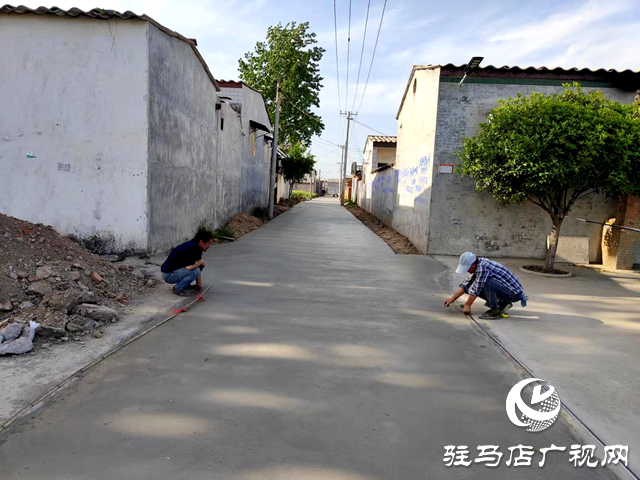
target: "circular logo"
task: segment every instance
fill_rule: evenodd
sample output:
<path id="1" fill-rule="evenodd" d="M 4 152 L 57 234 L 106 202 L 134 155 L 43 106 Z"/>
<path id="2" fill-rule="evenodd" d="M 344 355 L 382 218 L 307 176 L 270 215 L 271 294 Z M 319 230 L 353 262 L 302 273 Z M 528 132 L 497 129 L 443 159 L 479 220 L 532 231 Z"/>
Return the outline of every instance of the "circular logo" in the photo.
<path id="1" fill-rule="evenodd" d="M 543 380 L 535 378 L 520 380 L 510 391 L 506 400 L 506 409 L 508 417 L 513 424 L 520 427 L 527 427 L 527 432 L 539 432 L 547 429 L 555 422 L 561 409 L 560 397 L 553 386 L 548 385 L 548 391 L 542 392 L 542 385 L 536 385 L 533 389 L 530 402 L 531 406 L 527 405 L 522 398 L 522 391 L 530 383 Z M 517 410 L 521 411 L 521 416 L 518 417 Z"/>

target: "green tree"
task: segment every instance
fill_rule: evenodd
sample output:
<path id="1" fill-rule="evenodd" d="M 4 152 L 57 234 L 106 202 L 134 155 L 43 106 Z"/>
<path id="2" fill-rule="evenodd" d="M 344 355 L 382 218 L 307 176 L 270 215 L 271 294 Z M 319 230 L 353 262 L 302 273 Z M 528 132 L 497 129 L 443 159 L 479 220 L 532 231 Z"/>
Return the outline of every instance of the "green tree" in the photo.
<path id="1" fill-rule="evenodd" d="M 281 172 L 284 178 L 290 185 L 292 191 L 294 183 L 300 183 L 304 181 L 305 176 L 314 172 L 315 161 L 315 157 L 307 151 L 307 147 L 300 142 L 298 142 L 287 149 L 285 158 L 282 159 Z"/>
<path id="2" fill-rule="evenodd" d="M 528 97 L 520 95 L 502 102 L 490 114 L 486 123 L 480 123 L 476 137 L 464 139 L 463 148 L 457 152 L 462 160 L 456 171 L 474 177 L 477 190 L 490 192 L 496 200 L 502 204 L 517 203 L 527 200 L 537 205 L 550 215 L 552 223 L 550 246 L 546 254 L 545 270 L 553 270 L 562 221 L 579 199 L 594 193 L 603 193 L 617 197 L 640 192 L 640 120 L 637 116 L 639 105 L 626 105 L 606 99 L 600 91 L 583 92 L 579 84 L 565 85 L 563 93 L 545 95 L 537 92 Z"/>
<path id="3" fill-rule="evenodd" d="M 247 52 L 239 62 L 240 79 L 252 88 L 262 91 L 272 124 L 275 119 L 276 93 L 277 83 L 281 81 L 281 90 L 282 96 L 279 131 L 279 143 L 287 147 L 299 142 L 310 147 L 312 136 L 321 134 L 325 127 L 321 118 L 309 110 L 313 106 L 319 107 L 319 92 L 323 85 L 319 82 L 323 80 L 319 73 L 319 63 L 325 50 L 317 46 L 316 33 L 308 32 L 309 22 L 301 23 L 291 22 L 284 25 L 280 24 L 268 28 L 266 42 L 256 42 L 255 52 Z"/>

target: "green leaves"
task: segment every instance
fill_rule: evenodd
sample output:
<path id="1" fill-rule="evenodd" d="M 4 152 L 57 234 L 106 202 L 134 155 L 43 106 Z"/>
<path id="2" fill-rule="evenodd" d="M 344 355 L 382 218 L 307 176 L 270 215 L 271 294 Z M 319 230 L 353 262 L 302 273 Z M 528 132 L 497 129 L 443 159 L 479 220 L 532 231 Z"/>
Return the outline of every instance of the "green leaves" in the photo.
<path id="1" fill-rule="evenodd" d="M 247 52 L 239 62 L 240 79 L 252 88 L 262 91 L 272 123 L 275 119 L 276 91 L 277 83 L 281 82 L 282 99 L 280 115 L 279 143 L 286 146 L 292 146 L 298 142 L 310 147 L 312 135 L 321 135 L 324 125 L 320 117 L 309 110 L 313 106 L 319 107 L 319 92 L 322 87 L 319 64 L 325 50 L 317 45 L 316 34 L 308 31 L 309 26 L 308 22 L 302 23 L 291 22 L 284 25 L 280 24 L 268 28 L 266 41 L 257 43 L 254 52 Z"/>
<path id="2" fill-rule="evenodd" d="M 307 152 L 307 147 L 300 142 L 298 142 L 286 149 L 286 157 L 282 161 L 282 165 L 281 172 L 287 182 L 293 185 L 295 183 L 300 183 L 303 181 L 305 176 L 312 173 L 315 163 L 315 157 Z"/>
<path id="3" fill-rule="evenodd" d="M 516 203 L 528 198 L 552 215 L 567 214 L 577 199 L 592 192 L 605 192 L 611 195 L 640 194 L 640 122 L 637 105 L 625 105 L 608 100 L 598 91 L 584 93 L 578 83 L 566 86 L 562 93 L 547 95 L 535 93 L 528 97 L 519 96 L 501 102 L 491 113 L 487 122 L 479 125 L 476 137 L 465 139 L 462 149 L 457 152 L 463 162 L 456 171 L 473 176 L 476 181 L 476 189 L 490 192 L 500 203 Z"/>

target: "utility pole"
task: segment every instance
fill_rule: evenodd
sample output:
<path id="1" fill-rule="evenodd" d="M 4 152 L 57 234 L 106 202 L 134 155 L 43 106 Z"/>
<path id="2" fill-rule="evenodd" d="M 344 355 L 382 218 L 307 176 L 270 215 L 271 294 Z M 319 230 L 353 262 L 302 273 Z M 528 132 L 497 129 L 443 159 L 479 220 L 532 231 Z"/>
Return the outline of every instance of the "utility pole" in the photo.
<path id="1" fill-rule="evenodd" d="M 346 124 L 346 137 L 344 149 L 344 153 L 343 157 L 344 159 L 342 167 L 342 178 L 341 193 L 340 197 L 341 201 L 341 205 L 344 206 L 345 200 L 346 171 L 346 166 L 348 158 L 348 151 L 349 133 L 350 121 L 354 115 L 353 116 L 351 111 L 346 112 L 347 123 Z"/>
<path id="2" fill-rule="evenodd" d="M 309 176 L 310 182 L 309 192 L 310 194 L 310 200 L 314 199 L 313 198 L 313 191 L 312 187 L 313 181 L 313 176 L 314 172 L 313 169 Z"/>
<path id="3" fill-rule="evenodd" d="M 343 169 L 343 165 L 345 161 L 344 157 L 345 153 L 344 145 L 340 146 L 342 151 L 341 156 L 341 158 L 339 170 L 339 187 L 338 196 L 340 197 L 342 190 L 343 179 L 342 175 Z"/>
<path id="4" fill-rule="evenodd" d="M 278 132 L 280 108 L 281 94 L 280 81 L 277 84 L 277 92 L 276 105 L 275 118 L 274 135 L 272 147 L 272 156 L 270 172 L 269 187 L 268 216 L 269 219 L 273 219 L 273 215 L 275 199 L 275 182 L 277 162 L 278 138 Z"/>

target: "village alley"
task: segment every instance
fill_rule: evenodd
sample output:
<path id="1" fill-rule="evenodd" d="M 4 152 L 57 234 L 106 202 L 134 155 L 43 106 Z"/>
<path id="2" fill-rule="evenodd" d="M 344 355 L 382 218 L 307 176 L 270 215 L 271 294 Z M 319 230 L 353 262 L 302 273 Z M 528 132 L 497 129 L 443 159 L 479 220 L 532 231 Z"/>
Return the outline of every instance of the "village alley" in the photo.
<path id="1" fill-rule="evenodd" d="M 435 279 L 446 267 L 429 256 L 399 256 L 331 197 L 301 204 L 238 241 L 212 248 L 205 256 L 204 284 L 212 286 L 204 302 L 156 329 L 93 368 L 75 384 L 0 441 L 0 480 L 154 479 L 187 480 L 234 479 L 375 480 L 389 479 L 518 478 L 615 478 L 607 468 L 575 468 L 567 459 L 572 444 L 590 443 L 564 413 L 552 428 L 534 435 L 512 425 L 505 412 L 505 399 L 512 386 L 525 377 L 488 337 L 456 309 L 441 306 L 445 297 Z M 504 455 L 501 467 L 509 457 L 509 446 L 530 445 L 536 450 L 532 466 L 491 469 L 478 462 L 466 467 L 446 467 L 443 458 L 446 445 L 467 445 L 470 459 L 476 458 L 479 445 L 496 445 Z M 566 452 L 552 452 L 541 469 L 539 449 L 553 445 L 568 447 Z"/>

